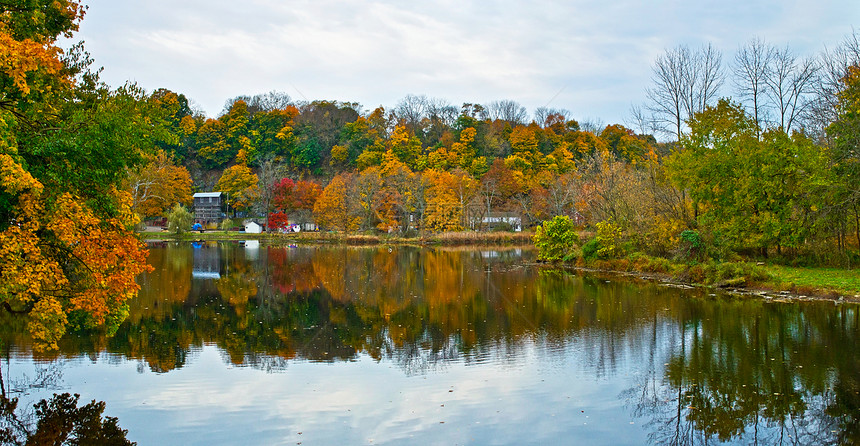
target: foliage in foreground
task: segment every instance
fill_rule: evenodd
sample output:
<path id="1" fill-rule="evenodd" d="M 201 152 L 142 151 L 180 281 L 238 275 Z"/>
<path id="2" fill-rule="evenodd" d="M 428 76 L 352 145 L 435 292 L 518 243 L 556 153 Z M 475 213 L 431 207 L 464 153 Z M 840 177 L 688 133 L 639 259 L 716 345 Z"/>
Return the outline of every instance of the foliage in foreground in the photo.
<path id="1" fill-rule="evenodd" d="M 127 171 L 145 160 L 140 147 L 150 147 L 161 135 L 158 116 L 149 109 L 142 90 L 130 84 L 113 91 L 98 81 L 97 73 L 88 71 L 89 58 L 79 45 L 64 55 L 56 45 L 58 36 L 70 37 L 84 12 L 78 1 L 65 0 L 53 1 L 42 0 L 16 6 L 0 5 L 0 93 L 0 303 L 8 312 L 28 314 L 30 332 L 37 341 L 36 348 L 54 348 L 70 324 L 112 332 L 127 313 L 125 302 L 139 291 L 134 277 L 149 268 L 145 261 L 146 251 L 131 229 L 139 222 L 132 209 L 132 195 L 120 189 Z"/>

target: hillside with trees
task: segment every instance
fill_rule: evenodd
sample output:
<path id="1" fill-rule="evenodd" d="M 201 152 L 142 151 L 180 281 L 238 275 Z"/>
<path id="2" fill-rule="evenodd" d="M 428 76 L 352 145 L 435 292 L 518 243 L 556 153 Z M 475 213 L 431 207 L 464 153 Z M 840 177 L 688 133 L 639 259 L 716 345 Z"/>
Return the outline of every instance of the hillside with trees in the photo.
<path id="1" fill-rule="evenodd" d="M 456 106 L 442 99 L 410 94 L 392 107 L 367 110 L 357 103 L 334 101 L 296 101 L 281 92 L 231 98 L 218 118 L 208 118 L 192 110 L 183 94 L 158 89 L 148 100 L 166 119 L 168 137 L 158 143 L 158 161 L 170 160 L 189 174 L 195 191 L 227 191 L 234 209 L 253 216 L 281 215 L 278 221 L 315 221 L 323 230 L 411 233 L 490 229 L 484 217 L 501 212 L 518 214 L 527 228 L 559 215 L 569 216 L 579 228 L 594 228 L 598 222 L 611 222 L 630 249 L 666 256 L 679 252 L 683 231 L 694 231 L 711 257 L 726 258 L 734 253 L 806 255 L 855 263 L 860 239 L 860 193 L 858 187 L 857 97 L 860 44 L 853 33 L 831 51 L 812 57 L 800 57 L 791 51 L 753 38 L 728 60 L 710 45 L 696 49 L 683 46 L 667 50 L 652 63 L 652 83 L 644 92 L 645 102 L 632 108 L 627 125 L 575 120 L 569 110 L 541 108 L 531 113 L 513 100 Z M 175 197 L 188 197 L 185 172 L 174 177 Z M 142 169 L 142 174 L 159 169 L 155 160 Z M 141 216 L 152 216 L 152 205 L 140 209 Z"/>

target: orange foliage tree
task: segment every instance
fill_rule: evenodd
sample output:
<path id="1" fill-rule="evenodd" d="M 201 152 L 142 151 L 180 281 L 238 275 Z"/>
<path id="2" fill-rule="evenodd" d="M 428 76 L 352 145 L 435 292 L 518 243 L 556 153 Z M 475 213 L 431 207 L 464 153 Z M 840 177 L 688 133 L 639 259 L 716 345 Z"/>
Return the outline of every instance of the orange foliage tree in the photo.
<path id="1" fill-rule="evenodd" d="M 175 165 L 170 157 L 164 151 L 160 151 L 155 155 L 150 157 L 146 165 L 129 173 L 129 185 L 132 193 L 133 201 L 132 210 L 143 218 L 161 215 L 175 204 L 180 203 L 187 205 L 191 205 L 191 176 L 185 167 Z"/>
<path id="2" fill-rule="evenodd" d="M 72 57 L 65 64 L 55 43 L 60 34 L 70 38 L 84 12 L 79 2 L 67 0 L 46 0 L 0 5 L 0 303 L 7 312 L 27 315 L 29 328 L 38 348 L 54 348 L 70 324 L 81 327 L 103 327 L 111 334 L 127 314 L 127 301 L 139 291 L 134 277 L 147 269 L 145 248 L 130 229 L 137 221 L 131 209 L 132 195 L 117 189 L 127 169 L 142 159 L 139 147 L 153 146 L 152 134 L 158 132 L 158 123 L 144 118 L 145 96 L 132 85 L 113 92 L 98 82 L 97 77 Z"/>
<path id="3" fill-rule="evenodd" d="M 347 199 L 348 190 L 346 185 L 352 180 L 346 175 L 337 175 L 332 180 L 323 190 L 319 198 L 315 204 L 313 213 L 317 223 L 321 228 L 345 231 L 351 231 L 357 229 L 359 220 L 353 216 L 350 205 Z"/>

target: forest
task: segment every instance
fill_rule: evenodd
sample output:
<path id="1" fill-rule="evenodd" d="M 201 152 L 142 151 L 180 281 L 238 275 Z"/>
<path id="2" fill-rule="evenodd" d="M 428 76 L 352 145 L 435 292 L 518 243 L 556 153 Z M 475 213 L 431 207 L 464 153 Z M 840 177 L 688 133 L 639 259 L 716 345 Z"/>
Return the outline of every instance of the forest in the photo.
<path id="1" fill-rule="evenodd" d="M 162 216 L 177 201 L 188 203 L 191 191 L 227 191 L 232 208 L 246 215 L 274 217 L 268 226 L 275 228 L 287 221 L 315 222 L 324 230 L 408 234 L 431 232 L 489 229 L 484 217 L 501 211 L 521 216 L 524 227 L 533 227 L 556 216 L 567 216 L 580 229 L 594 228 L 602 221 L 616 228 L 618 240 L 639 251 L 662 256 L 673 256 L 693 242 L 700 257 L 727 258 L 735 254 L 802 257 L 817 263 L 856 263 L 860 232 L 860 204 L 858 142 L 860 91 L 860 41 L 854 32 L 828 52 L 806 57 L 758 39 L 752 39 L 727 60 L 711 46 L 670 48 L 654 61 L 652 83 L 644 92 L 646 102 L 632 107 L 627 125 L 575 120 L 567 109 L 539 108 L 532 114 L 512 99 L 456 106 L 442 99 L 409 94 L 391 108 L 378 107 L 369 112 L 353 101 L 294 101 L 282 91 L 228 99 L 219 117 L 210 119 L 192 109 L 183 94 L 160 89 L 143 98 L 164 127 L 164 138 L 157 141 L 148 162 L 130 172 L 130 188 L 135 191 L 134 209 L 143 218 Z"/>
<path id="2" fill-rule="evenodd" d="M 856 31 L 822 54 L 802 57 L 785 48 L 753 38 L 728 59 L 711 46 L 669 48 L 652 63 L 652 83 L 643 91 L 644 103 L 632 107 L 628 125 L 575 120 L 569 110 L 541 108 L 531 113 L 512 99 L 455 106 L 442 99 L 409 94 L 392 107 L 367 110 L 358 103 L 335 100 L 295 101 L 282 91 L 227 99 L 222 114 L 213 118 L 196 111 L 183 93 L 160 89 L 149 91 L 131 82 L 115 88 L 104 83 L 82 43 L 61 49 L 57 40 L 74 36 L 86 10 L 77 0 L 45 1 L 16 6 L 0 5 L 0 268 L 0 301 L 8 312 L 30 314 L 30 332 L 51 347 L 69 326 L 117 328 L 128 312 L 126 301 L 137 293 L 136 275 L 147 270 L 146 251 L 133 230 L 144 220 L 172 214 L 179 204 L 189 205 L 192 192 L 224 191 L 236 215 L 262 217 L 274 230 L 288 221 L 313 221 L 323 230 L 410 235 L 463 230 L 488 230 L 484 217 L 501 212 L 519 215 L 526 229 L 563 215 L 583 234 L 598 232 L 601 256 L 633 251 L 668 257 L 729 259 L 739 255 L 793 259 L 816 264 L 856 265 L 860 258 L 860 36 Z"/>

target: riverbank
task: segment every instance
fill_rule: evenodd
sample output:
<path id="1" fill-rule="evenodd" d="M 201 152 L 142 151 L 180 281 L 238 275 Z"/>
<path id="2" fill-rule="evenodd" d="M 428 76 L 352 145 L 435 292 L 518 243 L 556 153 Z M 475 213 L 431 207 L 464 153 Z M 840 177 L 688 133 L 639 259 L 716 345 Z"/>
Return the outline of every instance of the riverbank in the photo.
<path id="1" fill-rule="evenodd" d="M 666 259 L 634 254 L 622 259 L 579 261 L 575 264 L 565 263 L 543 263 L 548 267 L 561 267 L 578 271 L 606 273 L 657 281 L 680 286 L 690 286 L 719 289 L 738 294 L 757 295 L 766 298 L 795 299 L 815 299 L 860 302 L 860 270 L 854 269 L 797 267 L 751 262 L 729 262 L 677 263 Z"/>
<path id="2" fill-rule="evenodd" d="M 484 246 L 511 246 L 532 245 L 532 232 L 475 232 L 471 231 L 455 232 L 448 232 L 407 237 L 388 234 L 348 234 L 340 232 L 304 232 L 283 234 L 279 233 L 250 233 L 234 231 L 205 231 L 179 234 L 164 232 L 147 232 L 141 233 L 142 238 L 149 239 L 184 241 L 259 240 L 274 244 L 307 243 L 326 243 L 356 245 L 392 244 L 401 245 L 430 245 L 459 246 L 477 245 Z"/>

